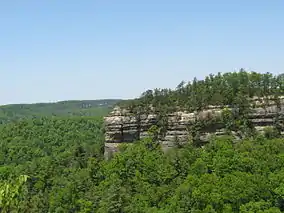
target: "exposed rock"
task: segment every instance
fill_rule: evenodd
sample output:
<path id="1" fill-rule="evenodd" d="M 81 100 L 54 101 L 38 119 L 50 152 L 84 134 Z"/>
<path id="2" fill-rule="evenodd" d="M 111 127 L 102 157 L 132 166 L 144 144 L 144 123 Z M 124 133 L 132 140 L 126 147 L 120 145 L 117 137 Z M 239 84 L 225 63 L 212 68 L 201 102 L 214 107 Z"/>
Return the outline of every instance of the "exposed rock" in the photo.
<path id="1" fill-rule="evenodd" d="M 105 122 L 105 149 L 106 153 L 112 152 L 116 152 L 119 144 L 124 143 L 130 143 L 148 136 L 148 131 L 150 127 L 157 124 L 157 115 L 149 113 L 149 114 L 136 115 L 131 113 L 126 109 L 122 109 L 116 106 L 111 113 L 104 118 Z M 191 136 L 189 133 L 188 128 L 198 120 L 210 120 L 222 117 L 223 108 L 232 109 L 228 106 L 223 107 L 217 106 L 208 106 L 205 110 L 198 112 L 192 112 L 180 111 L 173 113 L 167 115 L 167 129 L 163 138 L 161 138 L 161 144 L 164 150 L 166 150 L 170 147 L 175 146 L 176 143 L 186 143 L 190 140 Z M 276 117 L 283 119 L 284 111 L 284 96 L 281 96 L 278 100 L 278 105 L 276 100 L 270 97 L 266 99 L 256 97 L 251 99 L 251 111 L 249 117 L 256 130 L 260 132 L 263 132 L 265 128 L 273 126 L 275 121 Z M 217 136 L 225 134 L 224 125 L 217 122 L 207 128 L 203 129 L 199 139 L 205 142 L 209 140 L 210 136 L 215 135 Z"/>

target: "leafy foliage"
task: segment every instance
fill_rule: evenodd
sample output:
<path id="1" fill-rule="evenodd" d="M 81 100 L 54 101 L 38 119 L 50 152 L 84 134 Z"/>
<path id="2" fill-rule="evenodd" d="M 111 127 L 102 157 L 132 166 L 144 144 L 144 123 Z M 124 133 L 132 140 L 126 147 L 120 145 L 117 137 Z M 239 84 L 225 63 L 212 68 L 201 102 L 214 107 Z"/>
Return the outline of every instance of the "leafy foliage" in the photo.
<path id="1" fill-rule="evenodd" d="M 216 138 L 202 148 L 196 148 L 189 144 L 184 147 L 170 150 L 167 154 L 163 153 L 155 140 L 155 129 L 151 129 L 151 137 L 124 147 L 120 153 L 115 154 L 111 160 L 104 161 L 98 144 L 102 145 L 101 121 L 87 118 L 74 118 L 73 120 L 67 119 L 42 119 L 8 125 L 1 129 L 1 146 L 7 149 L 1 149 L 1 154 L 7 156 L 2 160 L 0 173 L 2 181 L 1 187 L 7 183 L 7 179 L 13 180 L 21 174 L 26 174 L 30 177 L 26 181 L 25 188 L 20 197 L 11 196 L 13 201 L 8 206 L 12 212 L 132 212 L 253 212 L 284 212 L 284 181 L 284 141 L 280 139 L 267 139 L 260 135 L 257 139 L 244 140 L 239 143 L 233 143 L 231 137 Z M 17 138 L 14 142 L 11 138 Z"/>
<path id="2" fill-rule="evenodd" d="M 21 175 L 24 174 L 29 176 L 27 187 L 29 193 L 25 197 L 21 199 L 17 207 L 22 212 L 52 212 L 61 211 L 60 209 L 67 209 L 63 202 L 68 202 L 68 209 L 79 201 L 80 196 L 77 192 L 83 193 L 86 188 L 85 181 L 90 181 L 90 172 L 88 166 L 91 162 L 101 161 L 103 157 L 103 130 L 102 119 L 98 118 L 84 117 L 61 118 L 59 117 L 49 118 L 43 117 L 43 118 L 19 121 L 1 126 L 0 131 L 0 180 L 4 181 L 12 181 Z M 73 205 L 69 205 L 70 199 Z"/>
<path id="3" fill-rule="evenodd" d="M 103 159 L 104 134 L 102 119 L 83 116 L 48 116 L 40 111 L 38 118 L 31 118 L 13 122 L 0 126 L 0 204 L 1 212 L 25 212 L 30 213 L 45 212 L 114 213 L 170 213 L 174 212 L 211 213 L 273 213 L 284 212 L 284 140 L 279 137 L 280 116 L 274 128 L 265 130 L 265 134 L 245 137 L 237 143 L 229 136 L 213 139 L 202 148 L 189 144 L 163 152 L 158 142 L 160 134 L 166 126 L 165 114 L 177 109 L 200 110 L 209 105 L 225 105 L 238 106 L 240 111 L 237 117 L 225 109 L 223 118 L 228 130 L 250 127 L 247 121 L 248 98 L 255 96 L 264 97 L 270 95 L 278 96 L 283 94 L 283 75 L 275 76 L 268 74 L 248 73 L 242 70 L 238 73 L 211 75 L 201 81 L 195 80 L 189 84 L 181 83 L 176 90 L 162 90 L 148 91 L 139 99 L 129 102 L 122 102 L 135 113 L 151 109 L 151 105 L 160 112 L 158 126 L 153 126 L 149 131 L 149 138 L 126 145 L 108 161 Z M 189 130 L 197 133 L 205 123 L 197 123 Z M 28 113 L 22 117 L 31 117 Z"/>
<path id="4" fill-rule="evenodd" d="M 14 209 L 15 207 L 18 211 L 17 207 L 18 205 L 17 201 L 18 196 L 23 196 L 23 191 L 22 187 L 23 187 L 27 180 L 28 176 L 24 175 L 21 175 L 21 176 L 11 183 L 4 181 L 0 186 L 0 207 L 1 212 L 8 212 L 12 211 L 12 207 Z"/>

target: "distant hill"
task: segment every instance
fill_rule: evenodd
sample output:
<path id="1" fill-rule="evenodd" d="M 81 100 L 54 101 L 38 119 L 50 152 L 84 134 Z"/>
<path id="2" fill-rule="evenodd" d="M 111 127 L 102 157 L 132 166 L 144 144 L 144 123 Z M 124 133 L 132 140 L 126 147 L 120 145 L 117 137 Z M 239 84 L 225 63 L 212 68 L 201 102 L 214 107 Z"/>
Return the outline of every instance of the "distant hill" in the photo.
<path id="1" fill-rule="evenodd" d="M 4 123 L 15 120 L 26 118 L 38 117 L 49 116 L 102 116 L 106 115 L 117 102 L 122 101 L 119 99 L 104 99 L 100 100 L 75 100 L 63 101 L 52 103 L 46 103 L 24 104 L 16 104 L 6 105 L 0 106 L 0 122 Z"/>

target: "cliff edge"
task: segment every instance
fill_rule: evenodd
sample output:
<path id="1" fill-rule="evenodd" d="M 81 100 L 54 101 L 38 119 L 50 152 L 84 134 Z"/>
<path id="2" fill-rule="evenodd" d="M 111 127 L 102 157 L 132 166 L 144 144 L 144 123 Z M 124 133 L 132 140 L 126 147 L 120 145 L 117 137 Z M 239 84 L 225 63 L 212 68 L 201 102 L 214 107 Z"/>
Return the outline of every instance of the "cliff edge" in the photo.
<path id="1" fill-rule="evenodd" d="M 159 140 L 164 150 L 174 146 L 178 143 L 187 143 L 197 139 L 201 142 L 206 143 L 212 135 L 218 136 L 228 134 L 228 120 L 226 120 L 227 115 L 234 115 L 230 122 L 238 120 L 239 109 L 229 106 L 208 106 L 207 108 L 200 111 L 195 111 L 191 112 L 185 111 L 177 111 L 173 113 L 168 113 L 165 118 L 165 129 Z M 105 153 L 106 155 L 117 151 L 118 146 L 123 143 L 130 143 L 144 138 L 148 136 L 148 131 L 150 127 L 158 124 L 158 114 L 153 111 L 149 111 L 146 113 L 131 113 L 129 109 L 118 107 L 117 105 L 109 115 L 104 118 L 105 128 Z M 250 105 L 247 117 L 253 129 L 261 133 L 266 128 L 277 128 L 280 134 L 283 134 L 284 110 L 284 95 L 277 98 L 273 97 L 260 98 L 258 97 L 251 98 L 249 101 Z M 231 129 L 230 132 L 237 137 L 241 137 L 241 134 Z"/>

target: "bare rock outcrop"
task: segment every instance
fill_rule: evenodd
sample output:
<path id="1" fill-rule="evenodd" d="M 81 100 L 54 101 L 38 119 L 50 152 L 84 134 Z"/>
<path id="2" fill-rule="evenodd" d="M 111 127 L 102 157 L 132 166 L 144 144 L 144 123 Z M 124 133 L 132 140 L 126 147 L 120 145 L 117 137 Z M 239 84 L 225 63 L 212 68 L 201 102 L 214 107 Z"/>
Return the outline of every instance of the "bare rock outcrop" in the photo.
<path id="1" fill-rule="evenodd" d="M 225 109 L 232 110 L 232 108 L 228 106 L 208 106 L 208 108 L 198 112 L 197 111 L 193 112 L 179 111 L 167 115 L 167 128 L 164 135 L 160 141 L 164 149 L 167 149 L 173 146 L 177 143 L 187 143 L 191 138 L 191 134 L 189 134 L 189 129 L 195 122 L 203 120 L 217 120 L 210 127 L 206 127 L 201 131 L 200 140 L 206 142 L 213 135 L 224 135 L 225 133 L 224 124 L 217 122 L 218 118 L 222 118 L 222 113 Z M 117 147 L 122 143 L 130 143 L 146 137 L 148 136 L 148 131 L 150 127 L 157 124 L 158 120 L 158 115 L 153 113 L 143 114 L 138 115 L 131 113 L 126 109 L 115 107 L 111 113 L 104 118 L 105 128 L 105 153 L 107 154 L 117 151 Z M 251 122 L 257 131 L 262 131 L 267 127 L 274 126 L 276 118 L 279 120 L 283 121 L 284 109 L 284 96 L 280 96 L 277 100 L 271 97 L 266 99 L 262 98 L 252 98 L 250 102 L 251 103 L 249 117 Z"/>

